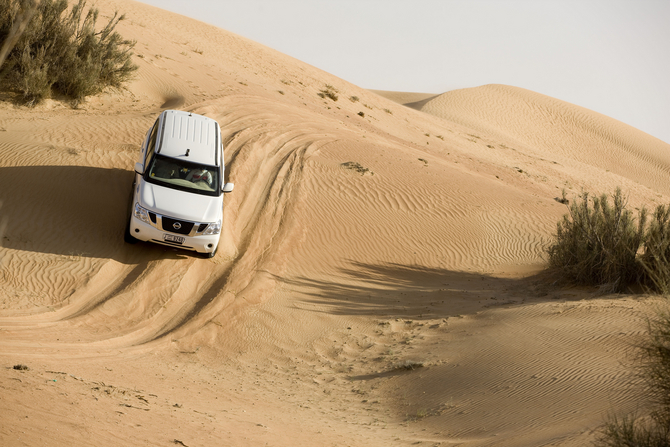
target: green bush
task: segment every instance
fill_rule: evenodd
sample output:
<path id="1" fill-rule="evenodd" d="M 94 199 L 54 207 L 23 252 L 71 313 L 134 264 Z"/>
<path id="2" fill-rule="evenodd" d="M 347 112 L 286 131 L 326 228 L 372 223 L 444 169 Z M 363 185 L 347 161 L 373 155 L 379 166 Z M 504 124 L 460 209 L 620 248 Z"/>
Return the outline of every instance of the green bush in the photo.
<path id="1" fill-rule="evenodd" d="M 116 13 L 102 29 L 95 30 L 99 13 L 96 8 L 90 8 L 84 15 L 86 0 L 80 0 L 67 12 L 68 0 L 42 0 L 36 6 L 36 11 L 7 57 L 4 80 L 5 87 L 20 92 L 27 104 L 35 104 L 50 96 L 55 91 L 78 102 L 88 96 L 99 93 L 108 87 L 120 87 L 131 78 L 138 67 L 132 63 L 132 50 L 136 42 L 125 40 L 114 30 L 124 16 Z M 4 41 L 9 36 L 15 19 L 27 6 L 27 2 L 20 0 L 0 0 L 0 40 Z"/>
<path id="2" fill-rule="evenodd" d="M 611 205 L 606 194 L 590 199 L 588 193 L 584 193 L 580 199 L 575 200 L 568 206 L 569 212 L 558 224 L 555 242 L 548 249 L 550 267 L 557 269 L 566 277 L 580 284 L 599 285 L 605 291 L 621 291 L 628 285 L 639 280 L 642 269 L 636 258 L 639 249 L 644 241 L 646 214 L 645 209 L 640 212 L 637 221 L 626 207 L 626 202 L 619 188 L 617 188 Z"/>

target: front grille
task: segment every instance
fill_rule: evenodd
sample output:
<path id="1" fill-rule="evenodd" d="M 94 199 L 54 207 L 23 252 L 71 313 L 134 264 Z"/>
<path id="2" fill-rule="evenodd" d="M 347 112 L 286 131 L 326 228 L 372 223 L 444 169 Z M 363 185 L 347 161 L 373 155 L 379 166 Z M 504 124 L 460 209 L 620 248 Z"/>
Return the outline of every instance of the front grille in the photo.
<path id="1" fill-rule="evenodd" d="M 162 224 L 163 230 L 168 231 L 174 233 L 186 235 L 190 234 L 190 233 L 193 228 L 194 224 L 193 222 L 178 220 L 163 216 L 162 219 Z M 179 228 L 175 228 L 175 224 Z"/>
<path id="2" fill-rule="evenodd" d="M 152 212 L 149 212 L 149 216 L 151 220 L 155 225 L 157 221 L 156 217 L 156 214 Z"/>
<path id="3" fill-rule="evenodd" d="M 202 233 L 207 227 L 210 224 L 206 223 L 201 223 L 198 228 L 198 233 Z"/>

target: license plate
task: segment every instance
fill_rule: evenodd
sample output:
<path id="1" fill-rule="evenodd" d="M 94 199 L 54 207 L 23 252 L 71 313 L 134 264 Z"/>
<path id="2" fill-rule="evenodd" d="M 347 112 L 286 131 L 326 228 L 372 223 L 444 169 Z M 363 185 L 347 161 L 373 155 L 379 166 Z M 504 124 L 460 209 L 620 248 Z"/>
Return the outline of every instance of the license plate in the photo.
<path id="1" fill-rule="evenodd" d="M 170 242 L 174 243 L 183 244 L 185 240 L 185 237 L 172 235 L 170 234 L 164 234 L 164 239 L 166 242 Z"/>

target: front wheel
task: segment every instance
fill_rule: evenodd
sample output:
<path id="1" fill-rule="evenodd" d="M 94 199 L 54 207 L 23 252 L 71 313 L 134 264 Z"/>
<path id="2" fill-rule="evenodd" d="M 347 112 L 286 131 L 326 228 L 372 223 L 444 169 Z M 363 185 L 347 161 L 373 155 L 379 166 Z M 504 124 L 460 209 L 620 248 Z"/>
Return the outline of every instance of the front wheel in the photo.
<path id="1" fill-rule="evenodd" d="M 136 244 L 139 240 L 136 238 L 132 236 L 130 229 L 130 219 L 129 217 L 124 233 L 124 241 L 129 244 Z"/>
<path id="2" fill-rule="evenodd" d="M 135 186 L 135 182 L 133 182 L 132 187 L 130 191 L 130 196 L 128 200 L 128 216 L 125 229 L 124 236 L 124 242 L 131 244 L 136 244 L 139 240 L 132 236 L 131 232 L 130 223 L 133 211 L 133 201 Z"/>
<path id="3" fill-rule="evenodd" d="M 211 252 L 201 253 L 201 254 L 204 258 L 209 259 L 214 257 L 218 249 L 218 244 L 217 247 Z"/>

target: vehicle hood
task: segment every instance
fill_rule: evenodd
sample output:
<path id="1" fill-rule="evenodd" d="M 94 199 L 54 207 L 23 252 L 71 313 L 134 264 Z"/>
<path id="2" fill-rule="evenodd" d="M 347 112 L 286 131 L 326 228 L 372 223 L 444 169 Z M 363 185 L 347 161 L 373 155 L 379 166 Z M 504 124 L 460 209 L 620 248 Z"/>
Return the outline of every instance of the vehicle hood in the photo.
<path id="1" fill-rule="evenodd" d="M 138 198 L 141 206 L 152 212 L 171 217 L 197 222 L 215 222 L 222 218 L 223 198 L 223 194 L 216 197 L 190 193 L 161 186 L 141 181 L 138 193 Z"/>

